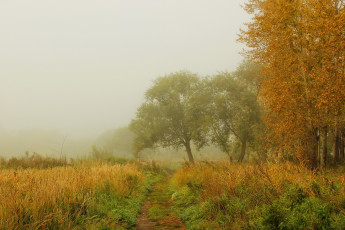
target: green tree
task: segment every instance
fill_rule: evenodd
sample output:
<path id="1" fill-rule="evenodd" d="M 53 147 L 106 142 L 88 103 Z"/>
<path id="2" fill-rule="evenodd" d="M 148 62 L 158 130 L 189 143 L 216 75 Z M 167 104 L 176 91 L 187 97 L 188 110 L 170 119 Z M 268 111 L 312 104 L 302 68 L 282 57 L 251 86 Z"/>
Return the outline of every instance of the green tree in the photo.
<path id="1" fill-rule="evenodd" d="M 149 148 L 154 148 L 158 140 L 157 136 L 160 133 L 158 129 L 160 124 L 157 123 L 156 118 L 160 116 L 160 112 L 158 107 L 150 103 L 146 102 L 139 107 L 137 111 L 136 118 L 131 121 L 129 128 L 136 135 L 133 142 L 134 156 L 140 159 L 142 150 Z M 162 130 L 163 132 L 163 126 L 161 126 Z"/>
<path id="2" fill-rule="evenodd" d="M 200 93 L 202 90 L 200 79 L 197 75 L 186 71 L 181 72 L 173 73 L 164 77 L 160 77 L 154 81 L 154 85 L 150 89 L 146 91 L 145 97 L 145 101 L 140 107 L 137 112 L 136 117 L 130 124 L 130 129 L 136 134 L 135 147 L 138 153 L 145 148 L 151 148 L 155 146 L 180 148 L 184 147 L 187 153 L 190 162 L 194 162 L 194 158 L 192 153 L 191 146 L 192 141 L 199 149 L 207 143 L 206 126 L 206 121 L 207 117 L 203 109 L 203 106 L 206 100 L 205 95 Z"/>
<path id="3" fill-rule="evenodd" d="M 211 118 L 209 124 L 211 140 L 214 144 L 218 145 L 224 152 L 230 156 L 231 148 L 235 141 L 239 141 L 241 145 L 241 152 L 237 161 L 242 162 L 246 153 L 247 145 L 249 143 L 254 143 L 259 128 L 262 127 L 261 114 L 261 108 L 258 102 L 256 94 L 256 88 L 254 83 L 249 84 L 250 81 L 247 73 L 244 69 L 240 69 L 233 74 L 225 73 L 218 74 L 208 80 L 208 91 L 212 99 L 207 109 L 209 112 Z"/>
<path id="4" fill-rule="evenodd" d="M 98 142 L 102 143 L 103 147 L 109 151 L 110 151 L 116 156 L 127 157 L 131 155 L 132 151 L 132 146 L 134 139 L 134 132 L 130 131 L 128 127 L 122 127 L 107 132 L 100 137 L 101 140 Z"/>

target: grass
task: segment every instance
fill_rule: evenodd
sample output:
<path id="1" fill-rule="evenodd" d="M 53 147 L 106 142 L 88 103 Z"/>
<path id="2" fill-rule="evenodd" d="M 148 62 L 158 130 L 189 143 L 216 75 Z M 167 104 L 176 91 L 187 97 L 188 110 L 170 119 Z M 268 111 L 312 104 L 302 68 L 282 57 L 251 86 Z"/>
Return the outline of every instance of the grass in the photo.
<path id="1" fill-rule="evenodd" d="M 177 170 L 171 180 L 162 180 L 167 174 L 157 162 L 141 163 L 112 158 L 67 162 L 63 160 L 42 157 L 37 154 L 31 156 L 27 155 L 19 158 L 0 161 L 0 229 L 135 229 L 138 213 L 146 198 L 153 204 L 148 211 L 148 217 L 164 226 L 176 224 L 178 220 L 173 214 L 177 213 L 188 229 L 345 229 L 345 168 L 312 171 L 300 165 L 289 163 L 237 164 L 207 162 L 207 161 L 194 164 L 186 164 Z"/>
<path id="2" fill-rule="evenodd" d="M 34 167 L 26 169 L 22 167 L 0 169 L 0 229 L 131 229 L 135 227 L 137 215 L 148 191 L 153 183 L 162 177 L 162 171 L 158 165 L 152 164 L 125 163 L 115 164 L 90 161 L 61 167 L 38 168 Z"/>
<path id="3" fill-rule="evenodd" d="M 171 183 L 170 178 L 171 180 L 171 175 L 167 175 L 167 176 L 156 183 L 154 185 L 151 192 L 147 196 L 148 208 L 147 212 L 147 216 L 153 226 L 150 226 L 154 229 L 185 229 L 183 225 L 179 220 L 177 216 L 173 211 L 172 207 L 171 196 L 173 192 L 170 185 Z"/>
<path id="4" fill-rule="evenodd" d="M 217 163 L 205 162 L 192 165 L 186 165 L 177 171 L 174 177 L 175 192 L 173 198 L 175 209 L 181 220 L 185 222 L 188 229 L 343 229 L 345 225 L 345 200 L 344 169 L 314 172 L 304 167 L 289 163 L 279 164 L 268 163 L 264 164 L 247 164 L 241 165 L 225 163 Z"/>

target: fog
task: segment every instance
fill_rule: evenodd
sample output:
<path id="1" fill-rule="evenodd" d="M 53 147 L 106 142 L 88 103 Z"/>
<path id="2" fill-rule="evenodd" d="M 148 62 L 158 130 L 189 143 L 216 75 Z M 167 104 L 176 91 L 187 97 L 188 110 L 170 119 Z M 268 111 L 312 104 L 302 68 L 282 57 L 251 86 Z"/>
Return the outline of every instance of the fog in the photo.
<path id="1" fill-rule="evenodd" d="M 8 138 L 16 139 L 14 146 L 25 145 L 19 150 L 0 148 L 1 155 L 5 152 L 15 153 L 32 148 L 33 142 L 26 139 L 22 142 L 20 136 L 32 136 L 28 130 L 38 133 L 51 133 L 51 143 L 56 142 L 53 152 L 59 153 L 62 139 L 67 136 L 69 141 L 79 139 L 91 139 L 110 129 L 127 125 L 134 116 L 137 108 L 142 103 L 144 93 L 156 77 L 180 70 L 189 70 L 203 75 L 212 74 L 221 71 L 233 71 L 242 59 L 239 53 L 244 47 L 235 41 L 240 28 L 249 18 L 240 6 L 245 1 L 239 0 L 193 0 L 148 0 L 144 1 L 94 0 L 62 0 L 58 1 L 44 0 L 0 0 L 0 135 L 2 146 L 11 144 Z"/>

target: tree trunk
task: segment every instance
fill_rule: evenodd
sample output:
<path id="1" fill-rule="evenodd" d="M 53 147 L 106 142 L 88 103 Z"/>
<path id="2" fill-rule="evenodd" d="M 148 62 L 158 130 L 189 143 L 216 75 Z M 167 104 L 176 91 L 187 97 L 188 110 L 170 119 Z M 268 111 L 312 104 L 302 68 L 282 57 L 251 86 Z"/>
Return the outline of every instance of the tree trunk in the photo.
<path id="1" fill-rule="evenodd" d="M 225 153 L 227 154 L 230 164 L 232 161 L 232 157 L 230 153 L 228 152 Z"/>
<path id="2" fill-rule="evenodd" d="M 246 141 L 242 141 L 241 149 L 241 153 L 239 157 L 238 162 L 242 162 L 244 158 L 246 150 L 246 147 L 247 141 L 245 140 Z"/>
<path id="3" fill-rule="evenodd" d="M 319 140 L 318 129 L 314 129 L 312 134 L 311 145 L 310 159 L 311 167 L 314 169 L 318 168 L 319 164 L 319 154 L 320 156 Z"/>
<path id="4" fill-rule="evenodd" d="M 339 150 L 339 154 L 342 162 L 344 161 L 345 153 L 344 149 L 345 147 L 345 132 L 343 129 L 340 133 L 340 137 Z"/>
<path id="5" fill-rule="evenodd" d="M 189 159 L 190 164 L 191 163 L 194 163 L 194 158 L 192 154 L 190 143 L 190 141 L 187 141 L 185 145 L 187 154 Z"/>
<path id="6" fill-rule="evenodd" d="M 338 164 L 340 159 L 339 158 L 339 147 L 340 147 L 339 143 L 340 141 L 338 128 L 336 126 L 335 130 L 334 145 L 334 151 L 333 153 L 335 164 Z"/>
<path id="7" fill-rule="evenodd" d="M 327 163 L 327 151 L 328 153 L 327 144 L 327 138 L 328 128 L 329 127 L 325 126 L 322 131 L 323 131 L 322 138 L 323 138 L 322 142 L 323 148 L 322 154 L 321 165 L 322 167 L 326 167 Z"/>
<path id="8" fill-rule="evenodd" d="M 315 132 L 317 144 L 316 142 L 316 165 L 315 165 L 317 168 L 320 167 L 321 161 L 321 148 L 320 133 L 320 129 L 317 128 Z"/>

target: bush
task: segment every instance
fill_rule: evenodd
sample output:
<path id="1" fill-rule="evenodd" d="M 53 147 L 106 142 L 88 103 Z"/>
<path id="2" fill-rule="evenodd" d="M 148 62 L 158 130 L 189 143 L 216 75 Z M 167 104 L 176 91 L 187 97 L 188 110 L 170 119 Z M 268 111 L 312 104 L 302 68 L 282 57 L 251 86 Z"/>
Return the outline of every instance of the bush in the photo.
<path id="1" fill-rule="evenodd" d="M 36 168 L 43 169 L 68 165 L 66 158 L 62 158 L 44 157 L 35 152 L 30 156 L 28 151 L 24 154 L 26 155 L 19 158 L 13 157 L 8 160 L 2 159 L 1 158 L 0 164 L 1 168 L 8 169 L 8 168 L 19 169 Z"/>

